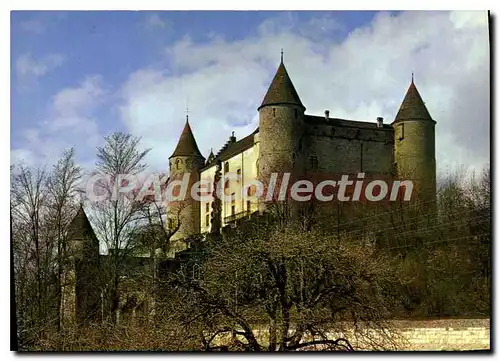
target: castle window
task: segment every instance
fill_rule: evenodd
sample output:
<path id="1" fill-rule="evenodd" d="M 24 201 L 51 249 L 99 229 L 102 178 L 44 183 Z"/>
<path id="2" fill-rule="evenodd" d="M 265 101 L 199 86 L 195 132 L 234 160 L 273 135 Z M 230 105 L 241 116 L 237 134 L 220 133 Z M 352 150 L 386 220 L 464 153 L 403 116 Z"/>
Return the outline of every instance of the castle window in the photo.
<path id="1" fill-rule="evenodd" d="M 205 218 L 205 223 L 206 227 L 208 227 L 210 223 L 210 217 L 208 213 Z"/>
<path id="2" fill-rule="evenodd" d="M 209 212 L 210 208 L 210 203 L 207 203 L 206 206 L 206 212 Z"/>
<path id="3" fill-rule="evenodd" d="M 399 126 L 400 130 L 400 134 L 399 139 L 400 141 L 404 139 L 404 123 Z"/>
<path id="4" fill-rule="evenodd" d="M 277 109 L 273 108 L 273 117 L 277 116 L 276 115 L 276 110 Z"/>
<path id="5" fill-rule="evenodd" d="M 177 159 L 176 162 L 176 169 L 179 170 L 180 170 L 182 165 L 182 161 L 179 159 Z"/>
<path id="6" fill-rule="evenodd" d="M 257 190 L 257 186 L 252 184 L 249 188 L 248 186 L 247 192 L 247 196 L 252 197 L 256 194 Z"/>
<path id="7" fill-rule="evenodd" d="M 238 169 L 237 172 L 237 182 L 239 182 L 241 178 L 241 169 Z"/>
<path id="8" fill-rule="evenodd" d="M 200 266 L 198 264 L 194 264 L 192 270 L 193 280 L 199 280 L 200 276 Z"/>
<path id="9" fill-rule="evenodd" d="M 312 156 L 309 158 L 311 169 L 314 170 L 318 169 L 318 163 L 319 165 L 318 158 L 316 156 Z"/>
<path id="10" fill-rule="evenodd" d="M 251 201 L 249 200 L 245 203 L 247 203 L 247 211 L 250 211 L 251 209 Z"/>
<path id="11" fill-rule="evenodd" d="M 224 171 L 225 173 L 229 172 L 229 162 L 226 162 L 224 166 Z"/>
<path id="12" fill-rule="evenodd" d="M 177 227 L 177 223 L 175 219 L 171 218 L 168 218 L 167 225 L 168 225 L 168 229 L 173 230 Z"/>
<path id="13" fill-rule="evenodd" d="M 235 213 L 235 205 L 232 205 L 231 208 L 231 215 L 234 215 Z"/>

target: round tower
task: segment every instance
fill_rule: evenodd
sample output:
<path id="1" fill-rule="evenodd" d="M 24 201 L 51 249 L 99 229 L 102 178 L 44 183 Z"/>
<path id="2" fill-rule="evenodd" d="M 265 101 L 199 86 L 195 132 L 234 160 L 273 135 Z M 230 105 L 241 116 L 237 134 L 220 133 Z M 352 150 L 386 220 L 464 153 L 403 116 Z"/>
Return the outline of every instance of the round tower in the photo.
<path id="1" fill-rule="evenodd" d="M 186 118 L 186 123 L 176 148 L 169 159 L 169 185 L 173 181 L 181 181 L 189 176 L 184 199 L 178 200 L 170 201 L 167 208 L 167 227 L 171 230 L 177 230 L 171 240 L 183 239 L 200 233 L 200 202 L 195 200 L 191 196 L 191 190 L 193 185 L 200 180 L 200 170 L 205 164 L 205 159 L 200 152 L 192 132 L 187 115 Z M 182 195 L 180 186 L 174 186 L 172 192 L 174 196 Z"/>
<path id="2" fill-rule="evenodd" d="M 412 199 L 418 200 L 430 208 L 435 207 L 436 195 L 436 170 L 435 147 L 435 122 L 430 115 L 415 85 L 412 76 L 412 81 L 403 101 L 392 125 L 394 129 L 394 156 L 397 179 L 412 180 L 414 185 L 413 190 Z"/>
<path id="3" fill-rule="evenodd" d="M 258 110 L 259 114 L 259 178 L 266 184 L 269 180 L 272 173 L 278 173 L 278 183 L 285 172 L 291 172 L 291 181 L 303 173 L 304 164 L 302 154 L 302 140 L 304 129 L 304 115 L 305 109 L 292 82 L 284 65 L 282 56 L 280 64 L 268 90 Z"/>

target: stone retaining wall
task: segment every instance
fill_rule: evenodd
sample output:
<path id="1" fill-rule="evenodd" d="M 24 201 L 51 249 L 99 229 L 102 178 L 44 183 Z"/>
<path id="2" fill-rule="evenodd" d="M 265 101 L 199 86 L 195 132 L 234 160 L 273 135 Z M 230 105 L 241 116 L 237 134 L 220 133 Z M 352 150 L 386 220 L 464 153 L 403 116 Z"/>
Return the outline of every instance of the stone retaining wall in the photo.
<path id="1" fill-rule="evenodd" d="M 391 327 L 392 331 L 387 330 L 359 329 L 355 332 L 349 326 L 342 332 L 333 332 L 328 335 L 329 339 L 345 338 L 350 342 L 354 349 L 359 351 L 380 350 L 411 351 L 431 351 L 478 350 L 490 350 L 490 319 L 437 319 L 435 320 L 396 320 L 391 322 L 394 327 Z M 267 331 L 265 327 L 259 330 L 254 330 L 254 334 L 261 345 L 266 345 Z M 322 350 L 323 346 L 311 346 L 308 351 Z M 226 335 L 215 339 L 224 340 L 226 344 L 230 338 Z M 387 334 L 391 334 L 391 344 L 387 343 Z M 310 341 L 306 336 L 306 341 Z"/>
<path id="2" fill-rule="evenodd" d="M 395 321 L 399 330 L 407 341 L 406 345 L 399 348 L 406 350 L 490 350 L 490 319 L 441 319 L 439 320 L 413 321 Z"/>

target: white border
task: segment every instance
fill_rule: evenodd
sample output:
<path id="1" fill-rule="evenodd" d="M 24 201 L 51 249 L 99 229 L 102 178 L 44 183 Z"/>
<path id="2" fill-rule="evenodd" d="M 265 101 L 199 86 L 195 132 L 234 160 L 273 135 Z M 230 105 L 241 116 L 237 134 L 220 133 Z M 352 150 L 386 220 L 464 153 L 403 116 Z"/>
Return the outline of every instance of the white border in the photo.
<path id="1" fill-rule="evenodd" d="M 462 2 L 447 0 L 439 1 L 398 1 L 380 0 L 376 2 L 353 0 L 346 2 L 331 2 L 312 0 L 305 2 L 298 2 L 284 1 L 272 3 L 268 1 L 258 0 L 242 2 L 230 1 L 214 1 L 206 2 L 185 0 L 177 3 L 168 2 L 169 10 L 225 9 L 240 10 L 304 10 L 307 3 L 307 10 L 372 10 L 376 5 L 379 10 L 397 9 L 402 10 L 416 9 L 437 10 L 460 9 L 481 10 L 492 9 L 494 14 L 495 2 L 491 1 L 481 0 Z M 88 0 L 80 3 L 65 1 L 46 0 L 42 2 L 30 1 L 9 1 L 1 3 L 7 5 L 7 11 L 3 11 L 0 23 L 2 30 L 1 40 L 3 52 L 1 57 L 2 67 L 6 73 L 10 65 L 10 10 L 61 10 L 160 10 L 165 6 L 165 2 L 147 0 L 137 1 L 126 0 L 116 1 L 96 1 Z M 1 178 L 1 189 L 5 195 L 0 217 L 2 229 L 5 235 L 2 240 L 2 248 L 3 262 L 1 262 L 1 277 L 3 293 L 0 306 L 4 314 L 4 322 L 1 338 L 3 355 L 10 359 L 16 356 L 10 351 L 10 275 L 9 212 L 7 206 L 8 193 L 10 188 L 8 175 L 6 171 Z M 2 139 L 0 143 L 6 149 L 1 154 L 1 168 L 6 170 L 10 162 L 10 151 L 7 147 L 10 143 L 10 114 L 10 83 L 10 72 L 3 78 L 4 96 L 2 96 L 4 116 L 2 118 L 0 135 Z M 437 358 L 438 354 L 413 354 L 414 357 L 430 359 Z M 499 127 L 495 125 L 495 140 L 500 139 Z M 92 354 L 92 358 L 103 359 L 109 355 Z M 493 45 L 498 51 L 498 40 L 495 36 Z M 131 356 L 132 359 L 143 359 L 144 355 Z M 498 254 L 499 244 L 494 248 L 496 260 Z M 317 355 L 306 355 L 302 354 L 298 357 L 317 357 Z M 193 358 L 195 355 L 182 355 L 183 358 Z M 124 355 L 119 354 L 111 357 L 120 358 Z M 495 276 L 494 289 L 498 289 Z M 473 358 L 477 355 L 471 354 L 466 357 Z M 158 355 L 162 357 L 170 357 L 174 355 Z M 270 358 L 271 356 L 259 355 L 259 357 Z M 493 101 L 499 100 L 497 93 Z M 498 157 L 498 146 L 494 154 Z M 495 186 L 497 185 L 498 177 L 495 177 Z M 30 359 L 34 356 L 23 356 Z M 496 29 L 499 26 L 497 18 Z M 491 262 L 493 266 L 495 269 L 495 262 Z M 492 336 L 498 334 L 492 331 Z M 362 356 L 350 355 L 358 358 Z M 499 224 L 493 220 L 494 225 Z"/>

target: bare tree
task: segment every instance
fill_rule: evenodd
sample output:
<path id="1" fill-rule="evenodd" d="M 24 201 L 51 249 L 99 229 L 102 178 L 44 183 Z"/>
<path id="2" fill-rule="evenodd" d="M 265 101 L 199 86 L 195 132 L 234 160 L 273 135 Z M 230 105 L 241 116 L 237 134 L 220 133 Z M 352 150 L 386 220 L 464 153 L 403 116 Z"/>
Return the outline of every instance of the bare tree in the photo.
<path id="1" fill-rule="evenodd" d="M 26 342 L 30 339 L 43 337 L 45 324 L 49 321 L 48 307 L 49 295 L 48 291 L 50 280 L 53 245 L 47 234 L 46 215 L 47 217 L 46 190 L 47 172 L 40 168 L 33 170 L 24 165 L 20 165 L 12 171 L 11 202 L 11 210 L 13 227 L 13 246 L 17 294 L 18 324 L 20 330 L 22 342 Z"/>
<path id="2" fill-rule="evenodd" d="M 151 302 L 149 315 L 152 320 L 156 320 L 155 316 L 156 312 L 156 302 L 158 271 L 158 258 L 163 259 L 168 258 L 171 250 L 171 240 L 181 227 L 182 221 L 181 213 L 188 203 L 182 201 L 178 201 L 174 204 L 169 202 L 167 197 L 163 196 L 162 199 L 157 199 L 151 195 L 142 198 L 143 205 L 140 210 L 141 220 L 136 227 L 137 251 L 142 254 L 148 252 L 150 263 L 150 278 L 149 297 Z M 160 194 L 164 195 L 169 182 L 168 178 L 164 183 L 160 185 Z M 167 216 L 171 220 L 170 224 L 166 224 Z M 160 175 L 159 179 L 166 179 L 165 175 Z M 152 184 L 150 190 L 153 186 Z"/>
<path id="3" fill-rule="evenodd" d="M 106 265 L 106 271 L 108 272 L 109 282 L 107 286 L 110 296 L 110 311 L 113 322 L 117 321 L 119 298 L 118 289 L 121 269 L 124 261 L 131 253 L 135 245 L 134 231 L 136 223 L 141 217 L 140 212 L 144 204 L 134 198 L 133 193 L 122 194 L 117 191 L 126 181 L 123 176 L 136 176 L 145 170 L 147 166 L 143 161 L 149 150 L 138 150 L 140 138 L 119 132 L 106 137 L 104 146 L 97 148 L 97 163 L 96 174 L 101 178 L 95 184 L 98 192 L 105 197 L 102 201 L 91 202 L 92 211 L 89 217 L 95 228 L 96 232 L 103 242 L 108 252 L 108 261 Z"/>
<path id="4" fill-rule="evenodd" d="M 58 161 L 48 179 L 47 188 L 49 197 L 48 204 L 50 215 L 50 222 L 56 238 L 56 251 L 55 258 L 57 270 L 56 283 L 57 315 L 57 327 L 60 331 L 63 322 L 62 311 L 62 286 L 63 274 L 67 260 L 66 258 L 68 250 L 67 245 L 68 239 L 67 228 L 75 214 L 77 207 L 77 201 L 79 182 L 82 176 L 82 169 L 75 162 L 75 152 L 73 147 L 68 150 L 64 151 L 62 158 Z"/>
<path id="5" fill-rule="evenodd" d="M 350 343 L 357 340 L 356 346 L 384 349 L 395 347 L 395 336 L 386 320 L 392 305 L 392 300 L 384 298 L 384 292 L 395 280 L 392 276 L 387 261 L 372 248 L 349 239 L 337 244 L 336 237 L 314 230 L 305 230 L 291 222 L 268 223 L 264 221 L 246 225 L 208 247 L 198 277 L 186 277 L 177 279 L 175 290 L 183 295 L 181 304 L 176 305 L 177 311 L 185 326 L 204 329 L 201 335 L 204 350 L 217 350 L 288 351 L 309 349 L 317 346 L 327 350 L 352 349 Z"/>

